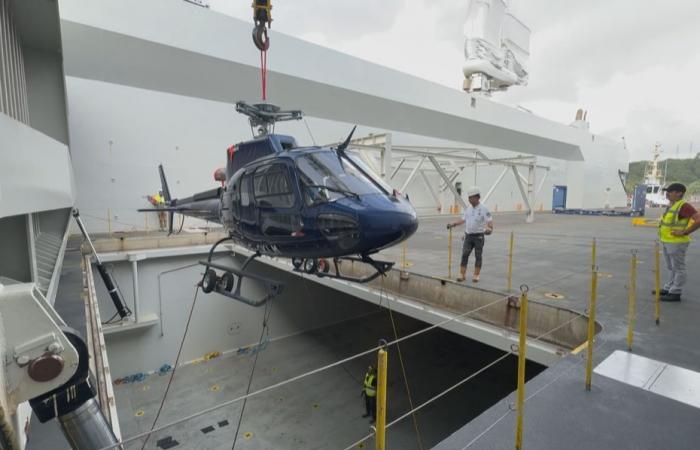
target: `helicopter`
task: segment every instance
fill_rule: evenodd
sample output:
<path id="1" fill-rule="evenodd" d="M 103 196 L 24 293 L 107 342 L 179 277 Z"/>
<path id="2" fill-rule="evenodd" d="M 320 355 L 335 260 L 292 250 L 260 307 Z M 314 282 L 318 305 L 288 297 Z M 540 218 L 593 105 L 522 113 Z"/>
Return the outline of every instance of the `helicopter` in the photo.
<path id="1" fill-rule="evenodd" d="M 242 101 L 236 103 L 236 111 L 248 116 L 255 138 L 227 148 L 227 166 L 216 171 L 214 179 L 222 183 L 220 187 L 179 199 L 172 199 L 162 164 L 158 167 L 166 207 L 154 209 L 169 212 L 169 233 L 173 233 L 173 215 L 177 213 L 221 224 L 229 235 L 212 246 L 207 261 L 200 261 L 206 268 L 201 284 L 205 293 L 214 291 L 251 304 L 259 304 L 241 295 L 240 289 L 243 278 L 250 277 L 267 283 L 273 292 L 282 288 L 276 283 L 245 271 L 249 263 L 260 255 L 290 258 L 295 271 L 362 283 L 370 281 L 390 270 L 394 263 L 372 259 L 371 255 L 405 240 L 416 232 L 418 225 L 417 213 L 407 198 L 381 181 L 360 159 L 347 152 L 355 127 L 343 143 L 333 147 L 299 147 L 294 137 L 274 133 L 275 122 L 300 119 L 304 116 L 300 110 L 286 111 L 267 103 L 250 105 Z M 226 267 L 210 261 L 216 246 L 228 239 L 254 252 L 239 269 Z M 343 261 L 368 264 L 375 270 L 369 275 L 359 278 L 344 275 L 341 266 Z M 223 270 L 223 275 L 219 276 L 214 269 Z"/>

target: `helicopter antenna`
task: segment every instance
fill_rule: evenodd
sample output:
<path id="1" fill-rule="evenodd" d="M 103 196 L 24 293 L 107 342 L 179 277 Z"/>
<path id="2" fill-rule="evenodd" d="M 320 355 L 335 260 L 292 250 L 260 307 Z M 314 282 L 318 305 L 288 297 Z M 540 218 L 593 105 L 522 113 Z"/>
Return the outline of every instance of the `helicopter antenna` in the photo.
<path id="1" fill-rule="evenodd" d="M 236 102 L 236 111 L 249 117 L 250 125 L 253 130 L 257 130 L 257 137 L 266 136 L 274 132 L 274 126 L 276 122 L 295 120 L 301 120 L 303 116 L 302 110 L 290 110 L 284 111 L 275 105 L 264 103 L 250 105 L 242 101 Z"/>
<path id="2" fill-rule="evenodd" d="M 344 142 L 340 144 L 337 148 L 337 152 L 342 153 L 347 149 L 351 141 L 353 135 L 357 127 L 358 126 L 354 126 L 350 133 Z"/>

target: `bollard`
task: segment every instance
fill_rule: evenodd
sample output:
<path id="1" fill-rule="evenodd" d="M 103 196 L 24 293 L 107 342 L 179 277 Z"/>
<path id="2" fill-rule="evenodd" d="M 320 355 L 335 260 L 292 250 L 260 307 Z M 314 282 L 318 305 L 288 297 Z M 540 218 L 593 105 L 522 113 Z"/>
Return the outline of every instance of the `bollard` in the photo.
<path id="1" fill-rule="evenodd" d="M 453 237 L 452 228 L 449 228 L 448 233 L 448 279 L 451 279 L 452 269 L 452 241 Z"/>
<path id="2" fill-rule="evenodd" d="M 512 262 L 513 258 L 514 238 L 514 232 L 511 231 L 510 235 L 509 250 L 508 272 L 507 287 L 507 292 L 510 292 L 512 288 Z"/>
<path id="3" fill-rule="evenodd" d="M 593 238 L 592 243 L 592 258 L 591 262 L 592 262 L 591 266 L 591 270 L 594 271 L 596 270 L 596 256 L 597 258 L 596 251 L 596 240 L 597 239 Z"/>
<path id="4" fill-rule="evenodd" d="M 527 285 L 520 285 L 521 292 L 520 303 L 519 328 L 518 361 L 517 396 L 517 402 L 516 409 L 517 413 L 516 426 L 516 439 L 515 446 L 516 450 L 522 450 L 523 426 L 525 378 L 526 354 L 527 321 L 528 309 L 528 301 L 527 294 L 529 289 Z"/>
<path id="5" fill-rule="evenodd" d="M 387 374 L 387 351 L 381 348 L 378 353 L 378 361 L 377 394 L 376 431 L 375 450 L 384 450 L 386 437 L 385 431 L 386 425 L 386 396 Z"/>
<path id="6" fill-rule="evenodd" d="M 587 353 L 586 376 L 585 386 L 587 391 L 591 390 L 592 369 L 593 345 L 595 330 L 596 301 L 598 272 L 595 266 L 593 269 L 591 280 L 591 293 L 589 309 L 588 334 L 587 345 Z"/>
<path id="7" fill-rule="evenodd" d="M 636 250 L 632 250 L 632 254 L 630 262 L 630 274 L 628 296 L 628 336 L 627 334 L 628 351 L 632 351 L 636 311 L 636 301 L 637 267 L 637 254 Z"/>
<path id="8" fill-rule="evenodd" d="M 660 292 L 661 288 L 660 265 L 660 246 L 657 240 L 654 247 L 655 277 L 655 321 L 656 325 L 660 325 Z"/>

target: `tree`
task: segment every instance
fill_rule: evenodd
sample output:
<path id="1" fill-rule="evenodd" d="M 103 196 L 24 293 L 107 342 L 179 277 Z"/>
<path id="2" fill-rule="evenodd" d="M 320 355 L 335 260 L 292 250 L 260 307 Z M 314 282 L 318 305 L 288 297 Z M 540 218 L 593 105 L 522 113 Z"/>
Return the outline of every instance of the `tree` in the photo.
<path id="1" fill-rule="evenodd" d="M 687 187 L 687 194 L 694 197 L 696 196 L 700 196 L 700 180 L 697 180 L 693 182 Z"/>

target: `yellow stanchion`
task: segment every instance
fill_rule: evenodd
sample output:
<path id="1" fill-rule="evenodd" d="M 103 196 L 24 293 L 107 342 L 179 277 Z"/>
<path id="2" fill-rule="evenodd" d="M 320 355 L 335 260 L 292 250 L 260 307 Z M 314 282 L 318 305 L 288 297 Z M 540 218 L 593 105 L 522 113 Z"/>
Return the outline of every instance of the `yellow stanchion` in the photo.
<path id="1" fill-rule="evenodd" d="M 587 349 L 586 378 L 585 384 L 586 390 L 591 391 L 592 369 L 593 345 L 595 330 L 596 301 L 597 293 L 597 286 L 598 272 L 596 267 L 594 266 L 591 279 L 591 292 L 589 310 Z"/>
<path id="2" fill-rule="evenodd" d="M 403 270 L 405 270 L 407 266 L 406 263 L 406 250 L 407 244 L 405 240 L 402 245 L 402 266 Z"/>
<path id="3" fill-rule="evenodd" d="M 449 228 L 448 233 L 448 279 L 452 278 L 451 277 L 452 271 L 452 243 L 453 235 L 452 228 Z"/>
<path id="4" fill-rule="evenodd" d="M 378 353 L 378 361 L 377 394 L 376 431 L 375 450 L 384 450 L 386 437 L 385 431 L 386 427 L 386 415 L 387 359 L 387 351 L 381 348 Z"/>
<path id="5" fill-rule="evenodd" d="M 108 208 L 107 213 L 108 231 L 109 236 L 111 237 L 112 233 L 112 217 L 111 210 L 112 209 Z"/>
<path id="6" fill-rule="evenodd" d="M 512 262 L 513 258 L 514 240 L 514 232 L 510 232 L 509 252 L 508 269 L 507 288 L 507 292 L 510 292 L 512 288 Z"/>
<path id="7" fill-rule="evenodd" d="M 634 333 L 636 310 L 636 301 L 637 267 L 637 257 L 636 250 L 633 249 L 630 262 L 630 275 L 628 293 L 628 333 L 627 338 L 628 350 L 632 352 Z"/>
<path id="8" fill-rule="evenodd" d="M 593 238 L 592 243 L 592 255 L 591 266 L 591 270 L 594 271 L 596 270 L 596 260 L 597 256 L 596 247 L 596 240 L 597 239 Z"/>
<path id="9" fill-rule="evenodd" d="M 519 325 L 518 363 L 517 394 L 517 402 L 516 409 L 517 413 L 516 426 L 516 438 L 515 446 L 516 450 L 522 450 L 523 430 L 524 398 L 525 390 L 526 345 L 527 329 L 528 303 L 527 293 L 529 289 L 526 285 L 521 286 Z"/>
<path id="10" fill-rule="evenodd" d="M 655 277 L 655 321 L 656 325 L 660 325 L 660 295 L 661 287 L 660 264 L 660 246 L 657 240 L 654 247 L 654 257 L 655 267 L 654 271 Z"/>

